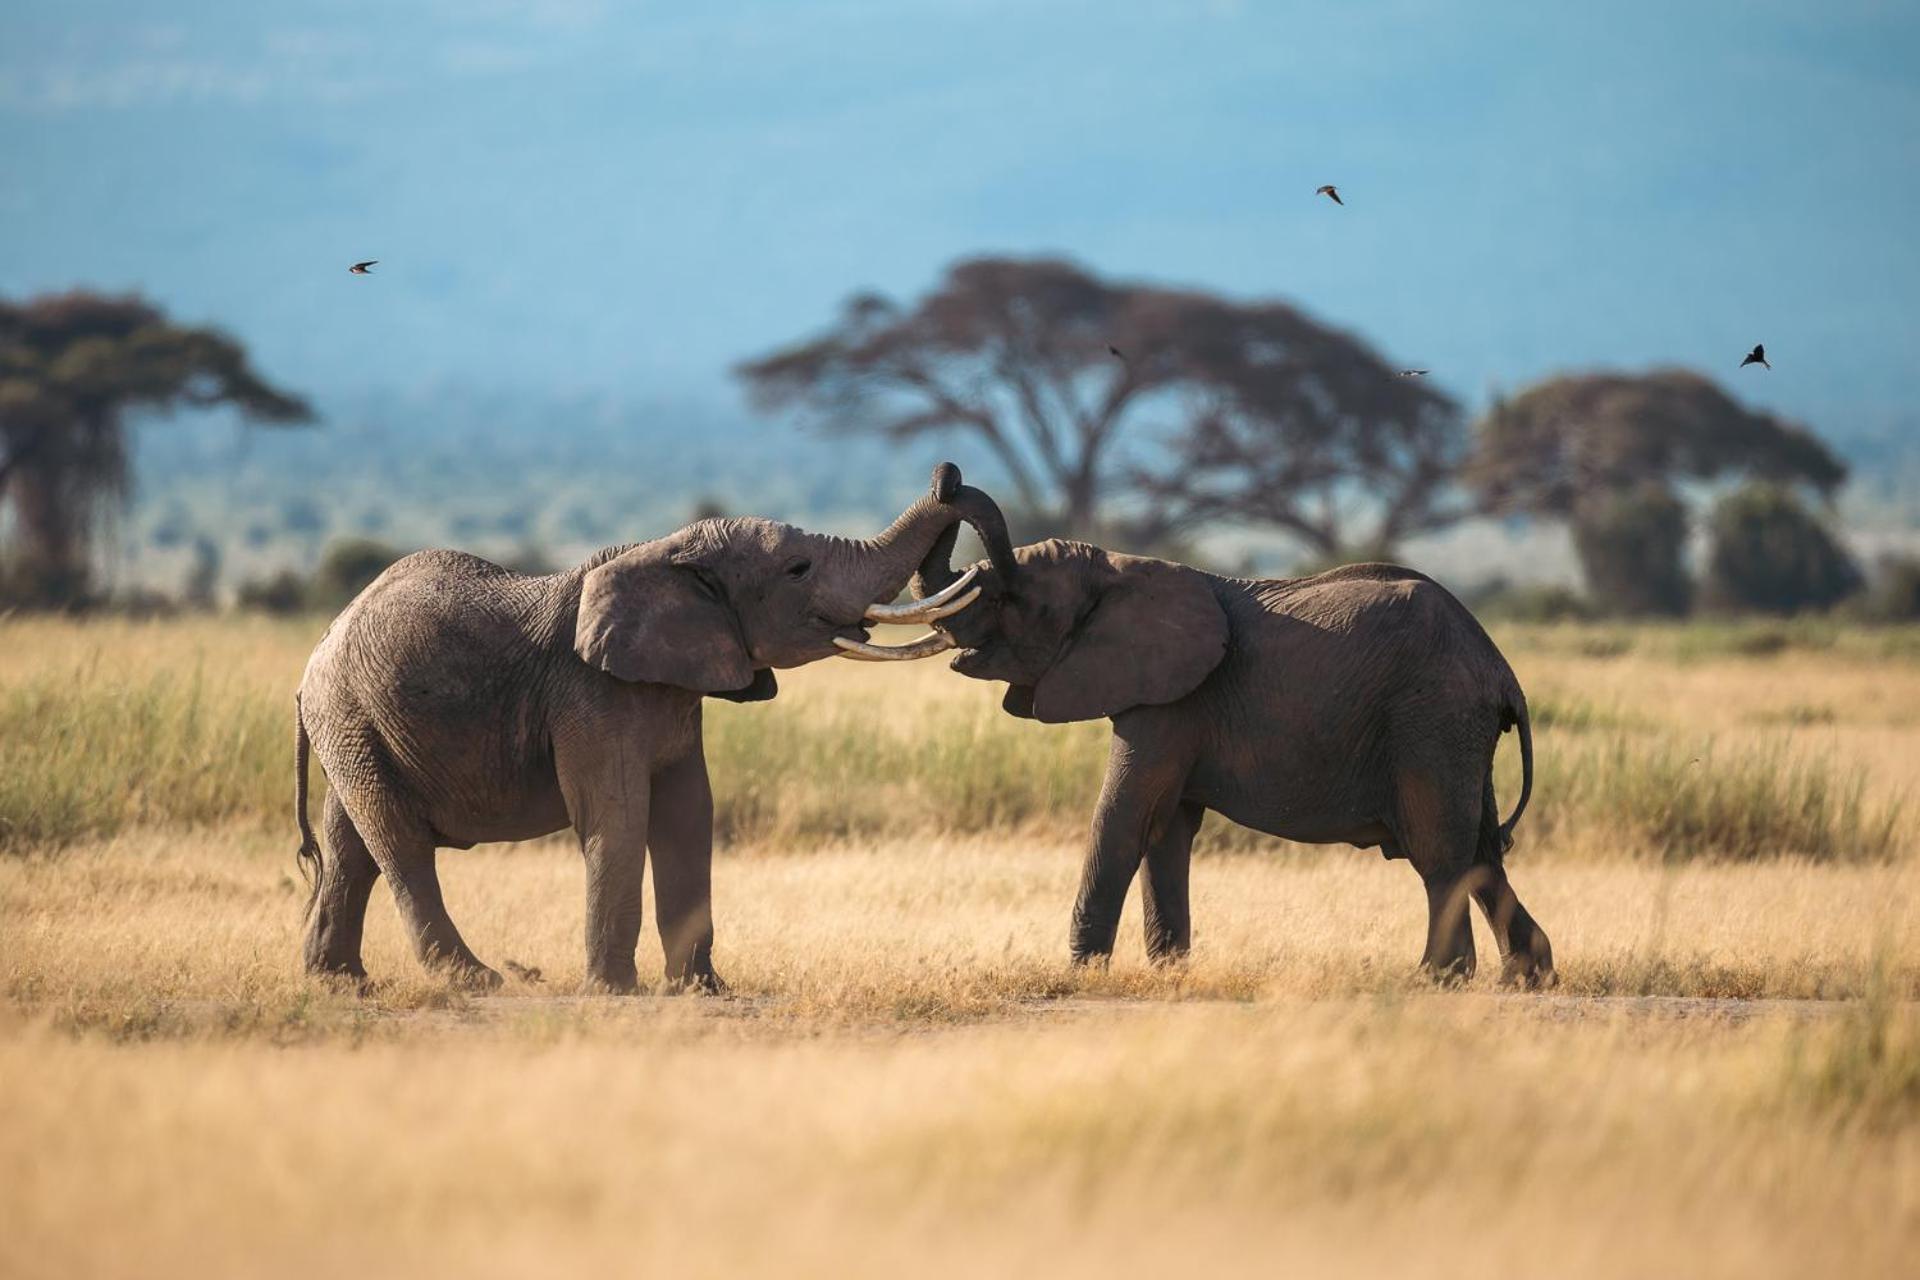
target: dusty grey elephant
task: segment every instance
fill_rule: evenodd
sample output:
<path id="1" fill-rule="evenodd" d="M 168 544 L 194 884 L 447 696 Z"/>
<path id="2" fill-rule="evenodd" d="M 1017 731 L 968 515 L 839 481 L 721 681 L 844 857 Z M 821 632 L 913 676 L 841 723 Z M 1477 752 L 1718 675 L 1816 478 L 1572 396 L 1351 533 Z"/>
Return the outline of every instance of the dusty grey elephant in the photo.
<path id="1" fill-rule="evenodd" d="M 874 621 L 930 621 L 971 594 L 888 608 L 936 538 L 959 514 L 960 473 L 948 463 L 935 471 L 933 489 L 870 542 L 825 536 L 759 518 L 702 520 L 654 541 L 604 550 L 574 570 L 526 577 L 474 556 L 450 551 L 417 552 L 389 568 L 333 621 L 308 663 L 295 703 L 300 862 L 314 881 L 304 955 L 309 971 L 364 977 L 360 942 L 370 891 L 384 873 L 420 960 L 477 986 L 497 985 L 500 978 L 474 955 L 447 914 L 435 869 L 436 848 L 530 838 L 573 826 L 586 860 L 586 955 L 590 982 L 613 992 L 635 989 L 644 856 L 650 854 L 668 981 L 716 989 L 710 893 L 712 801 L 702 747 L 702 696 L 754 702 L 776 696 L 774 670 L 845 652 L 868 658 L 912 657 L 926 648 L 873 646 L 865 627 Z M 326 769 L 325 855 L 307 822 L 308 750 Z"/>
<path id="2" fill-rule="evenodd" d="M 1127 888 L 1141 865 L 1147 952 L 1157 960 L 1182 956 L 1190 946 L 1189 857 L 1192 840 L 1209 810 L 1257 830 L 1305 843 L 1348 843 L 1409 860 L 1425 884 L 1429 915 L 1423 966 L 1438 976 L 1471 976 L 1476 959 L 1465 897 L 1478 901 L 1494 933 L 1507 979 L 1530 986 L 1554 980 L 1550 942 L 1509 885 L 1502 860 L 1532 788 L 1532 747 L 1526 699 L 1508 663 L 1468 610 L 1439 585 L 1410 568 L 1360 563 L 1302 579 L 1231 580 L 1177 564 L 1057 539 L 1013 549 L 998 511 L 975 489 L 957 497 L 990 553 L 974 603 L 935 624 L 959 653 L 952 669 L 976 679 L 1007 682 L 1006 711 L 1049 724 L 1109 717 L 1114 735 L 1070 931 L 1072 955 L 1081 962 L 1110 955 Z M 1514 813 L 1503 822 L 1496 809 L 1491 767 L 1499 735 L 1517 725 L 1524 777 Z M 950 587 L 955 525 L 940 535 L 913 586 L 922 597 Z"/>

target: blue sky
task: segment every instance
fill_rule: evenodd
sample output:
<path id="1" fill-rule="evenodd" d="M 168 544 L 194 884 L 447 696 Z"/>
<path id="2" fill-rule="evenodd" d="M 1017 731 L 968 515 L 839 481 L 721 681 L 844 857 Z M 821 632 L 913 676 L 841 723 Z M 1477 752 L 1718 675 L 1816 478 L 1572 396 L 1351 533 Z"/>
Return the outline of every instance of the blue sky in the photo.
<path id="1" fill-rule="evenodd" d="M 1721 374 L 1745 396 L 1847 436 L 1913 413 L 1920 346 L 1920 5 L 1880 3 L 1146 3 L 602 4 L 591 0 L 172 4 L 10 0 L 0 11 L 0 290 L 11 295 L 78 284 L 144 289 L 184 317 L 221 322 L 250 341 L 269 373 L 305 390 L 458 381 L 515 388 L 596 389 L 738 405 L 727 365 L 817 328 L 855 287 L 917 293 L 955 256 L 987 251 L 1067 253 L 1104 272 L 1295 300 L 1471 400 L 1557 369 L 1681 362 Z M 1742 352 L 1764 339 L 1777 369 L 1734 371 Z M 344 274 L 357 257 L 382 259 L 373 280 Z M 1321 182 L 1341 184 L 1346 209 L 1312 197 Z"/>

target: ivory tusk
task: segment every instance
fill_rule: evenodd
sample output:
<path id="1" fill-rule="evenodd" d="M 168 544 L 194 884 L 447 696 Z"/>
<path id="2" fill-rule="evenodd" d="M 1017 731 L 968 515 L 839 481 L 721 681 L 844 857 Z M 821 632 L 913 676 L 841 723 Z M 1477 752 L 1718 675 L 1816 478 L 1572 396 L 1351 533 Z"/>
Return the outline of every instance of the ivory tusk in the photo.
<path id="1" fill-rule="evenodd" d="M 868 611 L 864 620 L 878 624 L 933 623 L 957 613 L 968 607 L 980 594 L 981 589 L 976 587 L 957 599 L 929 608 L 923 599 L 898 606 L 876 606 Z M 909 605 L 916 606 L 909 611 Z"/>
<path id="2" fill-rule="evenodd" d="M 839 656 L 862 661 L 905 661 L 928 657 L 954 647 L 953 638 L 938 632 L 930 632 L 924 636 L 901 646 L 885 646 L 843 637 L 833 637 L 833 643 L 843 651 Z"/>
<path id="3" fill-rule="evenodd" d="M 933 594 L 922 598 L 909 600 L 897 605 L 870 605 L 865 612 L 866 620 L 878 623 L 898 623 L 932 621 L 952 614 L 966 607 L 978 594 L 977 588 L 950 608 L 942 608 L 967 588 L 978 573 L 978 565 L 969 567 L 948 586 Z"/>

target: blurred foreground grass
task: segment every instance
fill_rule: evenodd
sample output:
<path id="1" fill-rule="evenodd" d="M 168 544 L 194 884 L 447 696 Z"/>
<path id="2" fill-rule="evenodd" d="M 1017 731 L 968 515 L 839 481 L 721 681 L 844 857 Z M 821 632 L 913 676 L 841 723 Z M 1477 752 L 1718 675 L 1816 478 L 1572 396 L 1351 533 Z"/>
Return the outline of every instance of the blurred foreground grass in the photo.
<path id="1" fill-rule="evenodd" d="M 1437 992 L 1411 975 L 1425 919 L 1419 882 L 1405 866 L 1346 851 L 1209 858 L 1195 869 L 1196 954 L 1185 967 L 1148 967 L 1133 903 L 1110 970 L 1072 970 L 1063 956 L 1078 853 L 1072 842 L 943 836 L 719 861 L 717 958 L 735 998 L 579 998 L 581 862 L 561 840 L 444 856 L 450 908 L 483 958 L 540 966 L 546 979 L 481 999 L 448 990 L 414 966 L 384 890 L 370 911 L 365 996 L 306 979 L 297 970 L 301 894 L 267 832 L 144 832 L 0 861 L 0 1275 L 537 1275 L 660 1268 L 687 1275 L 1484 1275 L 1491 1258 L 1557 1276 L 1901 1276 L 1920 1241 L 1920 933 L 1914 866 L 1543 861 L 1515 874 L 1554 938 L 1565 982 L 1554 995 L 1500 995 L 1486 973 L 1465 991 Z M 658 943 L 645 937 L 642 972 L 658 973 Z"/>

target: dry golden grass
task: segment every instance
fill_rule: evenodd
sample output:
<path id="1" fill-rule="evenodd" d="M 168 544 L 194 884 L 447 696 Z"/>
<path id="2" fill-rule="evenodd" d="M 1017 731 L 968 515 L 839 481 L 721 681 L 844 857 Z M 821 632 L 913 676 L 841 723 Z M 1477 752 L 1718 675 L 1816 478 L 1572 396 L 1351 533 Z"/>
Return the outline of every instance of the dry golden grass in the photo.
<path id="1" fill-rule="evenodd" d="M 1754 859 L 1786 854 L 1825 860 L 1878 859 L 1903 851 L 1910 839 L 1902 799 L 1920 779 L 1920 722 L 1904 718 L 1920 700 L 1920 665 L 1845 648 L 1680 664 L 1659 655 L 1581 656 L 1560 628 L 1506 636 L 1539 721 L 1539 786 L 1521 838 L 1531 849 L 1563 856 Z M 0 850 L 42 848 L 144 826 L 246 822 L 283 831 L 289 807 L 291 693 L 319 624 L 203 621 L 83 624 L 0 620 Z M 1021 831 L 1067 839 L 1083 831 L 1106 757 L 1106 725 L 1038 726 L 1004 716 L 995 687 L 955 678 L 936 662 L 886 667 L 831 662 L 783 675 L 783 696 L 769 705 L 708 704 L 708 739 L 722 840 L 806 847 L 834 839 Z M 1201 835 L 1201 848 L 1274 848 L 1274 841 L 1215 822 Z M 1502 795 L 1517 789 L 1517 754 L 1509 744 L 1500 761 Z"/>
<path id="2" fill-rule="evenodd" d="M 816 711 L 881 744 L 853 762 L 911 758 L 915 779 L 836 798 L 867 817 L 823 831 L 836 792 L 859 784 L 846 762 L 796 761 L 790 775 L 719 778 L 744 816 L 716 868 L 717 954 L 734 999 L 580 997 L 582 869 L 563 840 L 442 855 L 451 911 L 482 958 L 540 966 L 546 979 L 479 1000 L 450 991 L 412 964 L 384 888 L 370 911 L 365 996 L 306 980 L 295 966 L 303 892 L 293 874 L 281 703 L 313 632 L 308 625 L 0 623 L 0 699 L 32 689 L 55 724 L 0 750 L 18 799 L 99 755 L 100 778 L 70 780 L 76 814 L 117 817 L 0 855 L 0 1275 L 554 1274 L 596 1267 L 695 1274 L 1223 1274 L 1906 1275 L 1920 1239 L 1920 870 L 1905 816 L 1877 856 L 1673 861 L 1652 855 L 1645 815 L 1609 825 L 1603 806 L 1642 804 L 1656 754 L 1711 737 L 1714 760 L 1826 763 L 1879 813 L 1920 780 L 1920 666 L 1861 645 L 1698 659 L 1671 637 L 1601 657 L 1563 630 L 1502 636 L 1542 716 L 1543 788 L 1590 790 L 1578 804 L 1542 793 L 1512 861 L 1515 884 L 1552 934 L 1564 983 L 1553 996 L 1434 991 L 1410 977 L 1425 919 L 1417 878 L 1374 854 L 1256 844 L 1195 862 L 1196 956 L 1176 970 L 1146 966 L 1133 903 L 1111 969 L 1074 972 L 1063 962 L 1090 740 L 991 718 L 990 691 L 940 672 L 826 665 L 787 675 L 772 708 L 728 708 L 715 770 L 753 771 L 791 746 L 792 717 Z M 207 774 L 194 809 L 118 797 L 142 762 L 70 687 L 87 670 L 110 672 L 109 697 L 158 682 L 148 731 L 178 750 L 152 784 Z M 933 813 L 893 826 L 892 807 L 988 802 L 1001 775 L 968 762 L 1019 734 L 1019 770 L 1055 772 L 981 832 Z M 944 754 L 888 755 L 923 714 L 957 736 Z M 1653 798 L 1696 818 L 1740 791 Z M 220 773 L 235 727 L 259 764 Z M 908 729 L 887 729 L 881 709 L 909 709 Z M 1778 771 L 1754 803 L 1777 804 Z"/>

